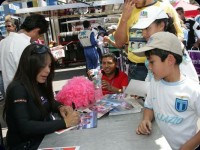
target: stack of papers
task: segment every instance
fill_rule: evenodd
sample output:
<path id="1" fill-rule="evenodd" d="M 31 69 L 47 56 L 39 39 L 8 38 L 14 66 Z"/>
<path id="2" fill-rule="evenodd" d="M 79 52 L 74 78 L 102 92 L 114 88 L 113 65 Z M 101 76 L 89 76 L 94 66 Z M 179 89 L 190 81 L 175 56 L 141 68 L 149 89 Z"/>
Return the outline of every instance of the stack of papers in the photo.
<path id="1" fill-rule="evenodd" d="M 110 109 L 109 115 L 120 115 L 125 114 L 136 113 L 141 112 L 141 110 L 142 106 L 135 100 L 128 99 L 122 98 L 124 99 L 117 99 L 121 96 L 116 96 L 116 94 L 112 94 L 110 95 L 109 95 L 102 100 L 102 102 L 106 103 L 109 107 L 110 106 L 114 108 L 111 110 Z"/>
<path id="2" fill-rule="evenodd" d="M 144 97 L 148 96 L 147 95 L 147 93 L 149 86 L 150 83 L 145 81 L 135 80 L 132 79 L 132 81 L 131 79 L 125 91 L 126 94 L 139 96 Z"/>
<path id="3" fill-rule="evenodd" d="M 113 107 L 109 105 L 107 105 L 107 103 L 102 101 L 103 100 L 98 101 L 92 105 L 82 111 L 86 112 L 90 112 L 94 111 L 97 112 L 97 118 L 100 118 L 106 114 L 111 110 L 113 109 Z"/>
<path id="4" fill-rule="evenodd" d="M 121 94 L 109 94 L 105 96 L 104 97 L 102 100 L 98 101 L 89 107 L 83 110 L 84 112 L 88 112 L 95 111 L 97 112 L 97 118 L 100 118 L 106 114 L 113 115 L 118 115 L 125 114 L 136 113 L 141 112 L 142 107 L 143 108 L 136 100 L 130 99 L 125 99 L 123 93 Z"/>
<path id="5" fill-rule="evenodd" d="M 85 129 L 96 128 L 97 126 L 97 112 L 93 111 L 92 111 L 88 113 L 81 113 L 80 121 L 81 119 L 81 121 L 79 125 L 75 126 L 65 129 L 57 131 L 54 133 L 61 134 L 67 131 L 72 130 L 78 130 Z"/>

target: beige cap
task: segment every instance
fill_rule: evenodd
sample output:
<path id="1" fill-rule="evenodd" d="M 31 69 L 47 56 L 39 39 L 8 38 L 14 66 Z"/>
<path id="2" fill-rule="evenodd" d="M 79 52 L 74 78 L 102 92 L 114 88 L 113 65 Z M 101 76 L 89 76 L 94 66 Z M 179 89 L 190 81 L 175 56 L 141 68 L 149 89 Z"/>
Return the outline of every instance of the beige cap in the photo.
<path id="1" fill-rule="evenodd" d="M 167 32 L 158 32 L 154 34 L 150 37 L 150 38 L 145 46 L 139 49 L 133 51 L 136 55 L 141 56 L 145 56 L 145 51 L 148 51 L 157 48 L 163 50 L 164 50 L 177 54 L 181 56 L 183 56 L 183 54 L 180 39 L 179 41 L 178 37 L 171 33 Z"/>

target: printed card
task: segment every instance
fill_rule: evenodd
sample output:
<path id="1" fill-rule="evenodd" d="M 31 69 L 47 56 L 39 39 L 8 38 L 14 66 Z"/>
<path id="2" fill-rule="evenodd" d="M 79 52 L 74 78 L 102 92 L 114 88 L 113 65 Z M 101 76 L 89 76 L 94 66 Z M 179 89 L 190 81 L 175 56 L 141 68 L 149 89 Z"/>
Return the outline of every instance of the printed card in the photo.
<path id="1" fill-rule="evenodd" d="M 70 147 L 53 147 L 47 148 L 37 149 L 40 150 L 79 150 L 80 148 L 80 146 L 74 146 Z"/>

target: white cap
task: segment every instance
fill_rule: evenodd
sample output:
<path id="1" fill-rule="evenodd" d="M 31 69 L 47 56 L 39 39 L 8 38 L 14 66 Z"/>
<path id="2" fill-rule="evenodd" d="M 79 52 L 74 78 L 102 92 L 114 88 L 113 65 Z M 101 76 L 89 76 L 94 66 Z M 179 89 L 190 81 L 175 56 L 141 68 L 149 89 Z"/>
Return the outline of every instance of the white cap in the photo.
<path id="1" fill-rule="evenodd" d="M 146 28 L 152 23 L 156 20 L 159 19 L 169 18 L 167 14 L 166 14 L 162 8 L 155 6 L 150 6 L 148 7 L 147 7 L 141 11 L 138 21 L 133 27 L 133 28 L 138 29 L 144 29 Z"/>
<path id="2" fill-rule="evenodd" d="M 135 50 L 132 52 L 139 56 L 145 56 L 145 51 L 149 51 L 153 49 L 159 49 L 171 52 L 177 54 L 181 56 L 183 56 L 182 46 L 180 41 L 177 36 L 171 33 L 167 32 L 158 32 L 154 34 L 150 37 L 150 38 L 145 46 L 136 50 Z"/>
<path id="3" fill-rule="evenodd" d="M 117 29 L 117 25 L 110 25 L 112 26 L 108 27 L 108 30 L 116 30 Z"/>

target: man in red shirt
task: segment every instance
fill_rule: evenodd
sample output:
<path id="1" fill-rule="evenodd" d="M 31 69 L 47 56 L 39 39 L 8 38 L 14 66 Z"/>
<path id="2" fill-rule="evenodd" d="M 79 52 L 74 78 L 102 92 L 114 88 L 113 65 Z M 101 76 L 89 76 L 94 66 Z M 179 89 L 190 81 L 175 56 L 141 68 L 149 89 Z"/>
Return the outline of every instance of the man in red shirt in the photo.
<path id="1" fill-rule="evenodd" d="M 127 74 L 126 74 L 118 69 L 117 66 L 117 60 L 116 56 L 112 53 L 107 53 L 102 56 L 102 87 L 103 95 L 108 94 L 118 93 L 122 93 L 123 91 L 123 87 L 126 87 L 128 84 L 128 78 Z"/>
<path id="2" fill-rule="evenodd" d="M 117 57 L 112 53 L 107 53 L 102 56 L 102 89 L 103 95 L 107 94 L 122 93 L 123 91 L 123 87 L 126 87 L 128 84 L 128 78 L 127 74 L 126 74 L 118 69 L 117 66 Z M 92 78 L 93 75 L 94 77 L 94 71 L 90 70 L 88 72 L 88 76 Z"/>

